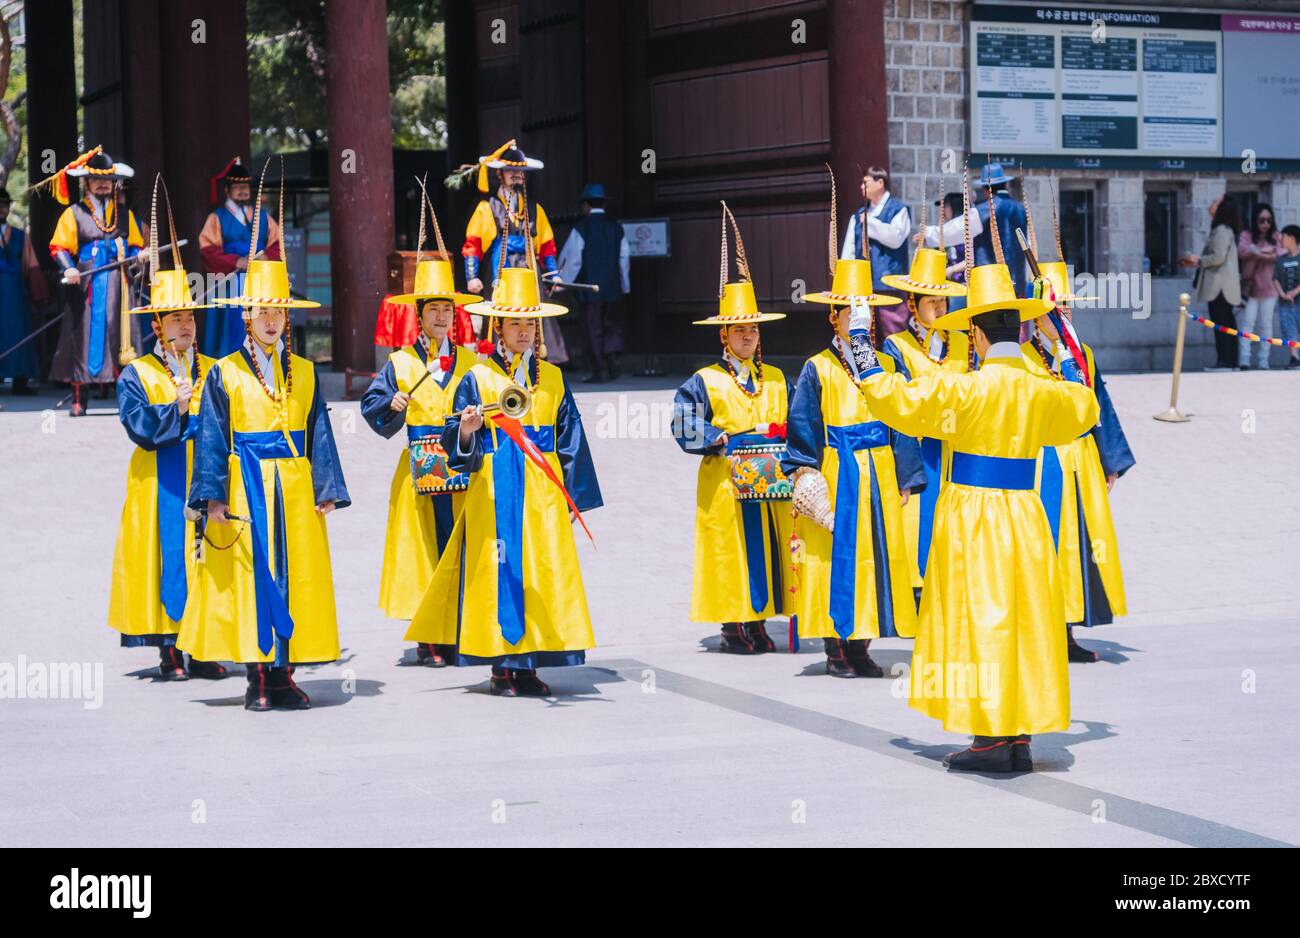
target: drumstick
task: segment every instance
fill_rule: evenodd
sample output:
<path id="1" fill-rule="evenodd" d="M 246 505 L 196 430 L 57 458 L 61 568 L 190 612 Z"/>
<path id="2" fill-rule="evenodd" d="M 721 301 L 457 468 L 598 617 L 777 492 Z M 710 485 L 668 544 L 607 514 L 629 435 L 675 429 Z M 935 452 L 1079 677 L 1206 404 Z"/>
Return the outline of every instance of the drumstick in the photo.
<path id="1" fill-rule="evenodd" d="M 413 396 L 415 392 L 425 380 L 426 380 L 433 374 L 433 362 L 430 360 L 425 373 L 415 384 L 408 393 L 408 397 Z"/>

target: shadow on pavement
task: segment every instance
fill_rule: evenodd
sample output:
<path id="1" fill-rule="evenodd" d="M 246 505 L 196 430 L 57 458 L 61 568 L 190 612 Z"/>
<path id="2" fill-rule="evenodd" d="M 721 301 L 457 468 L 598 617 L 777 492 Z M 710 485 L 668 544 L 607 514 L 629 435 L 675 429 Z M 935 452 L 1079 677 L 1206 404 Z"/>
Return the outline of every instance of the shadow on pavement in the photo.
<path id="1" fill-rule="evenodd" d="M 512 698 L 502 698 L 503 702 L 515 704 L 530 700 L 542 702 L 550 706 L 565 706 L 581 702 L 610 702 L 600 691 L 599 686 L 605 684 L 622 683 L 626 681 L 614 670 L 586 665 L 577 667 L 553 668 L 540 668 L 537 675 L 551 688 L 552 696 L 547 698 L 526 697 Z M 487 666 L 473 666 L 474 672 L 483 674 L 476 682 L 429 689 L 421 693 L 434 693 L 452 691 L 489 696 L 489 681 L 490 673 Z"/>
<path id="2" fill-rule="evenodd" d="M 297 680 L 298 686 L 311 697 L 312 709 L 335 707 L 349 703 L 355 697 L 375 697 L 381 695 L 384 682 L 369 680 L 355 680 L 354 689 L 350 692 L 344 690 L 343 686 L 345 681 L 341 679 Z M 241 682 L 239 695 L 233 697 L 202 699 L 192 701 L 211 707 L 243 707 L 244 701 L 243 690 L 245 685 Z"/>

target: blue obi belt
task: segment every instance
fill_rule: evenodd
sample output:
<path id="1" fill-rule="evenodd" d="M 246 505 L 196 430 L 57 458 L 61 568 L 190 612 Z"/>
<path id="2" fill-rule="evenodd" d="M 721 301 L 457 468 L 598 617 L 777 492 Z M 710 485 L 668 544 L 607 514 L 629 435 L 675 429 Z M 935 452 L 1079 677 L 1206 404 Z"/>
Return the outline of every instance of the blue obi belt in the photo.
<path id="1" fill-rule="evenodd" d="M 269 654 L 274 646 L 276 636 L 285 641 L 291 638 L 294 624 L 289 612 L 286 581 L 283 590 L 269 564 L 269 529 L 264 485 L 260 464 L 263 459 L 284 459 L 305 456 L 306 435 L 304 430 L 290 431 L 293 447 L 282 431 L 233 432 L 232 439 L 234 452 L 239 458 L 253 535 L 254 587 L 257 618 L 257 641 L 261 654 Z M 279 548 L 276 553 L 277 567 L 282 580 L 287 576 L 283 524 L 277 524 Z"/>
<path id="2" fill-rule="evenodd" d="M 826 427 L 827 445 L 838 453 L 838 468 L 835 499 L 835 524 L 831 558 L 829 615 L 838 634 L 845 639 L 855 631 L 859 505 L 861 478 L 856 452 L 889 446 L 890 436 L 887 426 L 878 420 L 849 425 Z M 884 589 L 889 590 L 887 544 L 877 533 L 876 569 L 884 574 Z M 871 463 L 869 483 L 873 516 L 881 521 L 880 495 L 874 467 Z M 880 623 L 882 637 L 894 634 L 891 621 L 888 633 L 884 622 Z M 891 604 L 886 602 L 877 604 L 889 609 Z M 878 524 L 877 531 L 883 533 L 883 524 Z"/>
<path id="3" fill-rule="evenodd" d="M 953 451 L 948 481 L 957 484 L 982 488 L 1008 490 L 1032 490 L 1035 486 L 1037 460 L 1032 458 L 1012 458 L 973 454 Z"/>

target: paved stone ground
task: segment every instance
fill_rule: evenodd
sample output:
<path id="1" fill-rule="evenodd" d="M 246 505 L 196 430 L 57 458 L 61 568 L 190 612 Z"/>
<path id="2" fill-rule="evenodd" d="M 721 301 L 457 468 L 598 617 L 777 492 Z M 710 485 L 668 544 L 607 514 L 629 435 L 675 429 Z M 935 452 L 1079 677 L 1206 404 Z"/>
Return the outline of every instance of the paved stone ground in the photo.
<path id="1" fill-rule="evenodd" d="M 355 403 L 335 403 L 332 415 L 355 505 L 329 520 L 345 657 L 300 675 L 318 705 L 309 713 L 249 714 L 240 707 L 243 679 L 163 685 L 150 679 L 154 651 L 121 649 L 104 623 L 112 553 L 130 447 L 106 401 L 79 422 L 44 411 L 54 399 L 1 400 L 0 661 L 102 663 L 102 706 L 90 710 L 81 700 L 0 699 L 0 845 L 284 844 L 331 845 L 495 844 L 1196 845 L 1300 843 L 1300 818 L 1293 809 L 1300 704 L 1295 573 L 1300 510 L 1300 375 L 1189 374 L 1181 396 L 1193 422 L 1171 426 L 1150 419 L 1167 405 L 1167 376 L 1115 376 L 1109 383 L 1139 462 L 1113 494 L 1132 614 L 1085 637 L 1105 652 L 1103 663 L 1071 666 L 1074 724 L 1069 732 L 1035 739 L 1037 774 L 1002 780 L 947 775 L 937 760 L 963 742 L 907 708 L 889 681 L 835 681 L 822 675 L 817 651 L 738 659 L 716 654 L 713 627 L 688 622 L 695 463 L 662 434 L 672 381 L 637 380 L 579 395 L 608 507 L 589 515 L 599 550 L 578 542 L 598 641 L 587 667 L 545 674 L 560 695 L 553 701 L 491 699 L 484 669 L 431 670 L 403 665 L 402 623 L 385 620 L 375 607 L 388 483 L 399 448 L 362 427 Z M 887 665 L 908 660 L 908 641 L 879 642 L 877 658 Z"/>

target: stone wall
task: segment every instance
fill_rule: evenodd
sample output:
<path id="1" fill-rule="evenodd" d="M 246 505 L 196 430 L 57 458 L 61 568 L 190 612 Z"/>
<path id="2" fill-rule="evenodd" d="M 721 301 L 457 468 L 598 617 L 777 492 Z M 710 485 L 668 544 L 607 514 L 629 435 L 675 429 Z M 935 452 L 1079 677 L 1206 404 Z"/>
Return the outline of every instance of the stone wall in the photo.
<path id="1" fill-rule="evenodd" d="M 1147 187 L 1174 188 L 1179 192 L 1179 251 L 1199 252 L 1209 231 L 1208 205 L 1227 189 L 1257 188 L 1275 208 L 1279 225 L 1300 224 L 1300 180 L 1269 174 L 1186 173 L 1143 171 L 1030 170 L 1013 191 L 1028 201 L 1044 258 L 1058 257 L 1051 242 L 1051 177 L 1057 189 L 1090 188 L 1094 191 L 1095 274 L 1131 277 L 1134 289 L 1150 289 L 1150 315 L 1144 318 L 1127 308 L 1078 309 L 1080 327 L 1109 370 L 1163 370 L 1171 366 L 1180 292 L 1191 292 L 1191 276 L 1142 278 L 1145 251 L 1144 198 Z M 927 173 L 931 200 L 937 191 L 946 148 L 956 151 L 958 165 L 965 158 L 968 141 L 968 3 L 951 0 L 885 0 L 886 74 L 888 88 L 891 191 L 911 205 L 914 222 L 918 221 L 924 177 Z M 1200 368 L 1213 362 L 1212 331 L 1189 321 L 1186 368 Z M 1282 364 L 1287 353 L 1274 347 L 1271 354 L 1274 365 Z M 959 177 L 949 175 L 944 182 L 948 190 L 959 189 Z M 982 166 L 982 155 L 974 154 L 970 165 Z M 1277 5 L 1295 12 L 1295 3 Z M 1274 316 L 1274 335 L 1280 328 Z"/>

